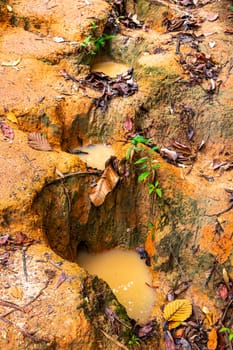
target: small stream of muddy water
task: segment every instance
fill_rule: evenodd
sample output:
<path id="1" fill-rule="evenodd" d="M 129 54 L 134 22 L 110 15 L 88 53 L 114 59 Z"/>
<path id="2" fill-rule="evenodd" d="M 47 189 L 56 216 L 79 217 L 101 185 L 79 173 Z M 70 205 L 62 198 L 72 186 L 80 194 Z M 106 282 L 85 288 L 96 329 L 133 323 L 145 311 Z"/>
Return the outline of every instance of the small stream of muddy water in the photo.
<path id="1" fill-rule="evenodd" d="M 149 320 L 155 301 L 155 293 L 153 289 L 147 285 L 152 285 L 152 277 L 149 270 L 144 261 L 140 259 L 139 255 L 133 251 L 127 251 L 119 249 L 114 249 L 96 254 L 91 254 L 81 250 L 78 254 L 78 264 L 85 269 L 91 274 L 96 275 L 106 281 L 109 285 L 121 304 L 124 305 L 129 316 L 142 324 Z"/>
<path id="2" fill-rule="evenodd" d="M 104 144 L 98 144 L 94 145 L 90 145 L 77 148 L 81 153 L 77 154 L 83 161 L 87 163 L 88 166 L 102 170 L 104 170 L 105 166 L 105 162 L 113 155 L 114 155 L 114 151 L 112 147 Z"/>

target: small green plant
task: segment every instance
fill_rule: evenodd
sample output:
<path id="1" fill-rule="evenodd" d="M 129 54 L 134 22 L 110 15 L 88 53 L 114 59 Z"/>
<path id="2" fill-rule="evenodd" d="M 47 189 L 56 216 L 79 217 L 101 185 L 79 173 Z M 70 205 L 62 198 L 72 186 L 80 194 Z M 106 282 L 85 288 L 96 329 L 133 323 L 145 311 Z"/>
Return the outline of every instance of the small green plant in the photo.
<path id="1" fill-rule="evenodd" d="M 155 146 L 150 148 L 149 148 L 147 152 L 147 156 L 142 157 L 137 160 L 137 161 L 133 163 L 136 165 L 140 165 L 140 169 L 142 170 L 141 174 L 138 177 L 138 181 L 139 183 L 144 182 L 146 179 L 147 181 L 146 185 L 148 186 L 149 194 L 156 193 L 157 196 L 161 198 L 162 196 L 162 191 L 160 187 L 159 186 L 159 181 L 155 179 L 156 171 L 160 166 L 160 164 L 155 160 L 151 158 L 151 153 L 152 153 L 158 149 L 158 148 L 159 147 Z M 144 138 L 143 136 L 139 135 L 134 137 L 131 141 L 132 147 L 129 148 L 126 153 L 126 158 L 127 160 L 132 159 L 135 152 L 145 151 L 145 148 L 141 146 L 138 146 L 139 142 L 145 145 L 149 145 L 151 143 L 151 139 Z"/>
<path id="2" fill-rule="evenodd" d="M 96 38 L 94 34 L 95 29 L 99 28 L 98 27 L 98 26 L 94 20 L 91 24 L 90 28 L 91 30 L 91 34 L 84 39 L 83 42 L 80 43 L 80 47 L 86 50 L 88 54 L 93 55 L 94 55 L 100 52 L 101 49 L 105 46 L 106 42 L 116 36 L 112 35 L 111 35 L 104 33 L 103 32 L 102 36 Z"/>
<path id="3" fill-rule="evenodd" d="M 105 46 L 106 42 L 107 41 L 115 37 L 114 35 L 110 35 L 105 33 L 104 32 L 102 36 L 97 38 L 94 40 L 95 50 L 98 54 L 101 49 L 101 48 Z"/>
<path id="4" fill-rule="evenodd" d="M 85 48 L 90 48 L 91 50 L 92 44 L 92 35 L 90 35 L 84 39 L 83 42 L 80 43 L 80 47 Z"/>
<path id="5" fill-rule="evenodd" d="M 128 340 L 128 345 L 131 346 L 136 345 L 140 345 L 140 338 L 139 338 L 134 334 L 132 334 L 132 335 L 129 341 Z"/>
<path id="6" fill-rule="evenodd" d="M 91 24 L 91 29 L 93 30 L 98 28 L 98 24 L 97 26 L 96 22 L 93 21 Z"/>
<path id="7" fill-rule="evenodd" d="M 151 229 L 151 238 L 153 242 L 155 239 L 155 225 L 151 222 L 149 222 L 147 226 L 150 231 Z"/>
<path id="8" fill-rule="evenodd" d="M 229 340 L 232 341 L 233 339 L 233 329 L 227 327 L 223 327 L 218 331 L 221 332 L 226 332 L 228 335 Z"/>

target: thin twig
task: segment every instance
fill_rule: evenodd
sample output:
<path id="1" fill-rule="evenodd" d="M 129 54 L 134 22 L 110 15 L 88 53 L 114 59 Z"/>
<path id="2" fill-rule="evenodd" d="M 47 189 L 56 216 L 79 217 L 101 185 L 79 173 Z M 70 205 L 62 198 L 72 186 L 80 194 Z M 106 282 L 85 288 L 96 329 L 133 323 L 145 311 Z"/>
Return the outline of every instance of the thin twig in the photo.
<path id="1" fill-rule="evenodd" d="M 45 284 L 44 286 L 35 297 L 23 306 L 22 307 L 23 311 L 31 304 L 37 299 L 41 296 L 42 292 L 47 288 L 49 283 L 49 279 L 48 279 Z M 8 312 L 2 315 L 0 315 L 0 318 L 3 318 L 16 311 L 18 310 L 15 308 L 12 310 L 11 310 Z"/>
<path id="2" fill-rule="evenodd" d="M 100 176 L 102 173 L 102 171 L 88 172 L 88 171 L 86 172 L 77 172 L 65 174 L 64 177 L 61 177 L 53 180 L 45 184 L 45 186 L 48 186 L 54 183 L 64 180 L 66 178 L 74 176 L 80 176 L 91 175 Z"/>
<path id="3" fill-rule="evenodd" d="M 5 317 L 0 316 L 0 320 L 1 320 L 6 323 L 13 326 L 14 327 L 21 332 L 23 336 L 26 337 L 30 338 L 33 342 L 38 343 L 45 342 L 47 343 L 51 341 L 48 339 L 38 338 L 32 334 L 26 331 L 17 325 L 12 322 L 11 320 L 7 319 L 3 318 Z"/>
<path id="4" fill-rule="evenodd" d="M 28 246 L 24 247 L 22 249 L 22 253 L 23 269 L 26 281 L 28 281 L 27 265 L 26 264 L 26 251 L 28 248 Z"/>
<path id="5" fill-rule="evenodd" d="M 204 287 L 207 287 L 209 282 L 210 282 L 210 278 L 211 279 L 214 272 L 216 268 L 217 263 L 216 259 L 213 263 L 213 265 L 204 283 Z"/>
<path id="6" fill-rule="evenodd" d="M 229 211 L 233 208 L 233 202 L 229 207 L 224 210 L 223 210 L 220 212 L 213 214 L 205 214 L 205 216 L 211 217 L 215 216 L 219 216 Z"/>
<path id="7" fill-rule="evenodd" d="M 5 307 L 12 308 L 16 310 L 21 311 L 25 313 L 25 309 L 22 307 L 14 303 L 7 301 L 5 301 L 1 299 L 0 301 L 0 305 Z"/>
<path id="8" fill-rule="evenodd" d="M 110 340 L 116 345 L 121 348 L 125 350 L 129 350 L 127 347 L 118 341 L 116 340 L 104 331 L 101 329 L 100 330 L 104 335 L 104 336 Z"/>
<path id="9" fill-rule="evenodd" d="M 228 311 L 228 310 L 233 302 L 233 299 L 231 299 L 228 303 L 221 318 L 221 323 L 224 324 L 224 320 Z"/>

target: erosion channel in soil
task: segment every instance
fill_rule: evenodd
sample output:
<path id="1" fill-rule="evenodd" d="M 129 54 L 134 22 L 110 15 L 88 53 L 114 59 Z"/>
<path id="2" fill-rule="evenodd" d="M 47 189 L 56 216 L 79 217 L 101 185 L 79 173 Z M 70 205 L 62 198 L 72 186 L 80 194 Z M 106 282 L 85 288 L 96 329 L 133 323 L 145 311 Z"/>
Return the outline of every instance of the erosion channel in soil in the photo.
<path id="1" fill-rule="evenodd" d="M 232 51 L 233 31 L 231 1 L 101 0 L 52 1 L 29 0 L 0 1 L 0 267 L 0 348 L 5 350 L 42 349 L 66 350 L 129 349 L 231 350 L 233 329 L 233 221 L 233 148 Z M 80 253 L 86 252 L 88 260 L 101 255 L 106 257 L 106 270 L 111 270 L 110 256 L 119 252 L 118 267 L 123 266 L 122 276 L 127 273 L 130 279 L 123 288 L 131 289 L 134 273 L 139 273 L 142 282 L 136 291 L 138 310 L 132 315 L 117 292 L 122 282 L 116 286 L 103 275 L 80 262 Z M 149 306 L 144 303 L 145 292 L 140 289 L 142 284 L 152 298 Z M 131 254 L 137 260 L 128 267 L 127 260 Z M 145 270 L 150 279 L 143 278 Z M 147 314 L 139 318 L 146 308 Z"/>

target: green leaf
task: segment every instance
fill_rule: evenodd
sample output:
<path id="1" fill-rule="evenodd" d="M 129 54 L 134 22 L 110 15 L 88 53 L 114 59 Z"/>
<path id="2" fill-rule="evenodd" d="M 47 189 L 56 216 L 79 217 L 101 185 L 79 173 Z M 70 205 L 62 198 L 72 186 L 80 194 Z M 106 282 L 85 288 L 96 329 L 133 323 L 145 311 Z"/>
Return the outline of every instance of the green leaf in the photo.
<path id="1" fill-rule="evenodd" d="M 154 188 L 150 188 L 149 191 L 149 195 L 150 195 L 154 192 Z"/>
<path id="2" fill-rule="evenodd" d="M 159 183 L 159 181 L 157 179 L 154 186 L 157 187 L 158 187 Z"/>
<path id="3" fill-rule="evenodd" d="M 231 5 L 230 10 L 233 11 L 233 6 L 232 7 Z"/>
<path id="4" fill-rule="evenodd" d="M 147 144 L 151 142 L 151 139 L 144 138 L 143 136 L 139 135 L 137 136 L 136 136 L 132 139 L 131 143 L 132 141 L 132 144 L 137 145 L 138 143 L 142 143 Z"/>
<path id="5" fill-rule="evenodd" d="M 154 170 L 158 169 L 160 166 L 160 164 L 158 163 L 154 164 L 153 164 L 151 168 Z"/>
<path id="6" fill-rule="evenodd" d="M 91 23 L 91 29 L 95 29 L 99 27 L 98 26 L 94 21 Z"/>
<path id="7" fill-rule="evenodd" d="M 154 224 L 151 222 L 149 222 L 148 225 L 147 225 L 149 229 L 150 229 L 154 228 Z"/>
<path id="8" fill-rule="evenodd" d="M 230 341 L 233 340 L 233 334 L 232 332 L 229 336 L 229 339 Z"/>
<path id="9" fill-rule="evenodd" d="M 134 147 L 135 152 L 136 151 L 141 151 L 145 149 L 142 147 Z"/>
<path id="10" fill-rule="evenodd" d="M 138 178 L 138 182 L 140 183 L 144 181 L 150 174 L 150 171 L 146 171 L 142 173 L 141 173 L 139 177 Z"/>
<path id="11" fill-rule="evenodd" d="M 147 164 L 143 164 L 140 168 L 140 169 L 144 169 L 147 168 L 148 164 L 146 163 Z"/>
<path id="12" fill-rule="evenodd" d="M 151 183 L 147 183 L 147 187 L 149 188 L 149 194 L 152 194 L 154 192 L 155 188 L 155 186 Z"/>
<path id="13" fill-rule="evenodd" d="M 135 165 L 138 164 L 145 163 L 143 162 L 147 161 L 147 157 L 143 157 L 139 159 L 134 163 Z"/>
<path id="14" fill-rule="evenodd" d="M 155 190 L 157 195 L 161 198 L 162 196 L 162 190 L 160 188 L 156 188 L 156 190 Z"/>
<path id="15" fill-rule="evenodd" d="M 80 43 L 80 47 L 84 47 L 88 46 L 91 42 L 92 38 L 92 36 L 89 36 L 85 38 L 83 42 Z"/>
<path id="16" fill-rule="evenodd" d="M 126 154 L 126 160 L 129 160 L 131 155 L 132 150 L 133 152 L 133 147 L 131 147 L 127 149 Z"/>
<path id="17" fill-rule="evenodd" d="M 231 330 L 231 329 L 227 327 L 223 327 L 218 331 L 221 332 L 230 332 Z"/>
<path id="18" fill-rule="evenodd" d="M 158 150 L 158 146 L 156 146 L 158 145 L 154 146 L 150 149 L 153 151 L 154 151 Z"/>

